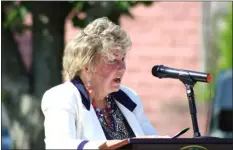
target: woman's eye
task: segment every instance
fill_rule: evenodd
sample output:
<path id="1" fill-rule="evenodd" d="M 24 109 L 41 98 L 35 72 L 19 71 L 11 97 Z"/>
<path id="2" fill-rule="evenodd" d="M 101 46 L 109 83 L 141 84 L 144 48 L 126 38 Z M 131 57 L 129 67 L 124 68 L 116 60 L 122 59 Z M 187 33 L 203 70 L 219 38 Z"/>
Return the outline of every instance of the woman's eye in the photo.
<path id="1" fill-rule="evenodd" d="M 109 63 L 116 63 L 118 61 L 114 59 L 115 60 L 110 60 Z"/>
<path id="2" fill-rule="evenodd" d="M 120 61 L 124 62 L 125 61 L 125 57 L 124 56 L 121 60 L 119 59 L 108 60 L 108 63 L 111 64 L 116 64 L 122 62 Z"/>

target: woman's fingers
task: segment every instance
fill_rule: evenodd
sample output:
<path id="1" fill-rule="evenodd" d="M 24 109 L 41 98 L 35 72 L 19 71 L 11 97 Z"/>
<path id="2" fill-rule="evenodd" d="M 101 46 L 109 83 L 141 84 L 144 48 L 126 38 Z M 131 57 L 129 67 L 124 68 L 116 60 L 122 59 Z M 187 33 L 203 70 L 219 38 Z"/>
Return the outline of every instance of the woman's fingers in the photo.
<path id="1" fill-rule="evenodd" d="M 108 140 L 106 143 L 106 144 L 108 147 L 119 143 L 123 141 L 124 140 Z"/>

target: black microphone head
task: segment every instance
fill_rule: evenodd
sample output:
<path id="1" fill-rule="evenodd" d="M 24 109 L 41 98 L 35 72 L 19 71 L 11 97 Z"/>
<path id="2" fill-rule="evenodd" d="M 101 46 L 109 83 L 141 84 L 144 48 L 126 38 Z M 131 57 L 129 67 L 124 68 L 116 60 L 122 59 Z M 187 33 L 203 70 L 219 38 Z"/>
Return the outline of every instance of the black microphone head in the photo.
<path id="1" fill-rule="evenodd" d="M 152 69 L 152 75 L 156 77 L 159 77 L 159 72 L 161 67 L 163 67 L 163 65 L 155 65 Z"/>

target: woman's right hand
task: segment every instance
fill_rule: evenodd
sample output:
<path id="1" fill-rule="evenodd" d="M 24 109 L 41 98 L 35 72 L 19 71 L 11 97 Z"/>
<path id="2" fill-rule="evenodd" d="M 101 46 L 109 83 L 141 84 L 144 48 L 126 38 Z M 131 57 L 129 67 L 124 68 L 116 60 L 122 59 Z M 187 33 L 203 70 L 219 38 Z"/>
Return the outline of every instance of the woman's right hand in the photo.
<path id="1" fill-rule="evenodd" d="M 121 146 L 129 143 L 127 139 L 123 139 L 125 140 L 107 140 L 104 144 L 99 147 L 101 149 L 115 149 Z"/>
<path id="2" fill-rule="evenodd" d="M 109 147 L 120 143 L 124 141 L 125 140 L 107 140 L 106 143 L 107 147 Z"/>

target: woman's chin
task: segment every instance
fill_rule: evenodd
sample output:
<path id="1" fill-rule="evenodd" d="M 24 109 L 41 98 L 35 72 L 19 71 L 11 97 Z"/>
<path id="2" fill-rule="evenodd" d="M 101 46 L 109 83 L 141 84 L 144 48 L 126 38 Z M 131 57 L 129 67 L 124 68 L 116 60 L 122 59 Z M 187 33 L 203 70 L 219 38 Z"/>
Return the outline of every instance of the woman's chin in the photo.
<path id="1" fill-rule="evenodd" d="M 116 92 L 120 89 L 120 85 L 122 84 L 119 83 L 114 83 L 114 85 L 113 83 L 111 87 L 112 91 Z"/>

